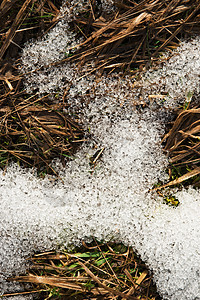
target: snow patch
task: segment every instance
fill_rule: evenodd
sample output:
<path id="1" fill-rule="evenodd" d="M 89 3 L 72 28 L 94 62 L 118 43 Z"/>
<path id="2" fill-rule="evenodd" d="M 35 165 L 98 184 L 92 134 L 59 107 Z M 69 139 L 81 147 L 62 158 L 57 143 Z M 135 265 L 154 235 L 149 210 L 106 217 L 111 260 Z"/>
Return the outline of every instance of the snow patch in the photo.
<path id="1" fill-rule="evenodd" d="M 148 101 L 148 95 L 152 93 L 167 93 L 165 106 L 173 106 L 176 101 L 183 99 L 188 91 L 199 92 L 199 49 L 200 41 L 198 37 L 190 41 L 185 41 L 169 60 L 158 71 L 150 70 L 142 79 L 138 86 L 133 87 L 133 80 L 127 76 L 122 81 L 117 74 L 102 77 L 101 81 L 97 81 L 94 75 L 81 78 L 78 72 L 73 65 L 50 67 L 45 66 L 62 58 L 70 47 L 75 47 L 77 42 L 74 35 L 69 30 L 69 21 L 76 13 L 63 8 L 61 13 L 65 16 L 49 34 L 40 41 L 28 44 L 23 53 L 23 71 L 33 71 L 39 66 L 44 68 L 27 76 L 27 86 L 30 92 L 38 89 L 40 93 L 62 91 L 63 87 L 68 89 L 67 103 L 71 105 L 70 112 L 76 114 L 81 109 L 81 115 L 86 129 L 90 129 L 93 139 L 89 144 L 83 146 L 75 159 L 64 170 L 57 162 L 57 167 L 64 182 L 54 182 L 50 176 L 41 181 L 30 171 L 24 170 L 14 165 L 9 167 L 6 173 L 0 172 L 0 194 L 1 212 L 0 225 L 1 231 L 0 248 L 0 284 L 2 292 L 16 287 L 5 283 L 5 278 L 13 273 L 25 272 L 25 259 L 34 251 L 42 251 L 79 243 L 81 239 L 88 239 L 93 236 L 100 240 L 116 239 L 132 246 L 141 256 L 153 272 L 157 288 L 164 299 L 177 300 L 189 300 L 200 299 L 199 275 L 200 255 L 198 248 L 200 237 L 199 229 L 200 195 L 198 190 L 191 189 L 173 193 L 181 203 L 178 208 L 171 208 L 162 203 L 158 197 L 149 191 L 158 179 L 166 179 L 165 170 L 167 162 L 160 145 L 161 138 L 168 114 L 159 102 L 160 108 L 156 111 L 154 105 L 140 113 L 134 110 L 134 104 L 141 100 Z M 105 147 L 101 160 L 92 174 L 88 158 L 95 153 L 92 147 L 95 143 L 100 148 Z M 80 8 L 86 2 L 80 1 Z M 102 1 L 109 4 L 113 1 Z M 86 106 L 86 100 L 91 100 Z M 90 98 L 87 97 L 90 90 Z"/>

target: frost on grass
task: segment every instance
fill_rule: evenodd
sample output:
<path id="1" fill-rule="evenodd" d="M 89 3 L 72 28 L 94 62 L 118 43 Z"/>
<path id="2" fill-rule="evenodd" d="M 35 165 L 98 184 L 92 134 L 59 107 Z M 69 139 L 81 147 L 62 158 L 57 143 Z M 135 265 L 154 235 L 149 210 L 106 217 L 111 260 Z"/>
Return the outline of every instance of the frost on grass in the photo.
<path id="1" fill-rule="evenodd" d="M 199 275 L 200 255 L 198 248 L 200 240 L 199 226 L 200 220 L 199 216 L 200 208 L 199 192 L 191 189 L 173 193 L 181 203 L 177 208 L 168 207 L 149 191 L 159 178 L 165 180 L 164 171 L 168 161 L 161 151 L 160 142 L 168 113 L 163 109 L 151 110 L 158 107 L 152 104 L 151 108 L 139 113 L 134 110 L 133 104 L 142 101 L 149 101 L 149 95 L 167 93 L 165 105 L 169 106 L 184 100 L 186 92 L 199 92 L 199 38 L 183 42 L 171 58 L 156 70 L 150 70 L 136 86 L 128 76 L 121 81 L 116 73 L 108 77 L 104 76 L 98 81 L 93 74 L 81 78 L 74 66 L 44 67 L 64 57 L 70 47 L 75 47 L 77 42 L 75 37 L 69 29 L 69 22 L 86 3 L 81 0 L 72 12 L 63 6 L 62 13 L 63 18 L 51 32 L 40 41 L 27 44 L 22 57 L 24 71 L 32 71 L 42 66 L 44 68 L 27 76 L 27 87 L 32 91 L 62 93 L 64 88 L 68 90 L 66 101 L 70 106 L 70 112 L 75 114 L 79 111 L 86 128 L 90 131 L 92 138 L 90 143 L 82 147 L 75 160 L 71 161 L 64 170 L 60 167 L 59 162 L 54 163 L 64 182 L 53 182 L 51 176 L 41 181 L 32 173 L 15 166 L 9 167 L 5 175 L 1 172 L 0 181 L 1 227 L 0 254 L 1 267 L 0 271 L 2 292 L 17 287 L 6 285 L 4 279 L 13 273 L 23 272 L 26 266 L 25 259 L 35 251 L 43 251 L 59 247 L 79 244 L 81 239 L 88 239 L 93 236 L 100 240 L 117 240 L 133 246 L 153 272 L 157 288 L 164 299 L 179 300 L 189 300 L 200 299 Z M 102 157 L 95 169 L 91 169 L 89 158 L 99 149 L 105 148 Z M 112 2 L 103 0 L 102 3 L 106 10 Z"/>

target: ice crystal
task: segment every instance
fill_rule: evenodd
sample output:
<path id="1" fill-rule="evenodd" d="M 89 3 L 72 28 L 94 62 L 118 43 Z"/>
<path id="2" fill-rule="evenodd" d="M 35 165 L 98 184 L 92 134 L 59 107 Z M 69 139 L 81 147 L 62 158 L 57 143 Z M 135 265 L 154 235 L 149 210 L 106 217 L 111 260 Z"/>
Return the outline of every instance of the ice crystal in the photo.
<path id="1" fill-rule="evenodd" d="M 103 112 L 98 114 L 99 120 L 90 125 L 97 140 L 102 140 L 102 136 L 106 137 L 103 142 L 105 148 L 103 156 L 95 170 L 91 169 L 89 157 L 95 151 L 85 146 L 77 155 L 77 158 L 71 162 L 65 170 L 59 171 L 64 183 L 52 184 L 48 178 L 40 180 L 32 173 L 15 166 L 9 168 L 5 175 L 1 172 L 0 182 L 1 220 L 1 246 L 0 261 L 2 261 L 1 270 L 2 276 L 7 276 L 13 272 L 23 272 L 25 265 L 23 259 L 34 251 L 41 251 L 54 248 L 60 245 L 78 244 L 81 239 L 94 236 L 98 239 L 108 240 L 114 237 L 122 238 L 122 233 L 127 225 L 128 238 L 133 246 L 138 243 L 138 238 L 134 239 L 130 237 L 133 235 L 137 236 L 142 235 L 141 227 L 146 221 L 145 215 L 149 208 L 157 205 L 156 201 L 147 192 L 162 174 L 164 166 L 167 162 L 159 145 L 160 137 L 158 130 L 159 124 L 148 110 L 142 118 L 133 110 L 128 116 L 121 110 L 125 120 L 119 119 L 116 113 L 112 119 L 106 117 Z M 93 108 L 86 111 L 89 117 L 96 113 L 102 103 L 94 103 Z M 96 142 L 97 145 L 102 146 Z"/>
<path id="2" fill-rule="evenodd" d="M 81 77 L 73 64 L 50 68 L 49 64 L 63 58 L 69 49 L 75 47 L 79 43 L 69 28 L 69 22 L 89 2 L 81 1 L 71 1 L 74 5 L 71 11 L 67 5 L 61 9 L 61 19 L 53 30 L 48 33 L 41 41 L 30 43 L 25 47 L 22 57 L 24 71 L 34 71 L 42 66 L 43 68 L 26 76 L 27 86 L 30 92 L 36 89 L 41 93 L 48 92 L 60 92 L 67 87 L 68 93 L 65 100 L 70 106 L 71 113 L 80 115 L 92 138 L 76 155 L 76 159 L 68 163 L 65 170 L 56 161 L 53 166 L 59 171 L 64 183 L 60 182 L 53 183 L 52 178 L 38 179 L 33 172 L 22 169 L 14 165 L 9 167 L 6 173 L 0 172 L 0 194 L 1 212 L 0 225 L 1 231 L 0 248 L 0 281 L 1 291 L 22 288 L 5 284 L 5 278 L 13 273 L 23 272 L 27 265 L 26 258 L 35 251 L 49 250 L 79 244 L 82 239 L 89 239 L 93 236 L 100 240 L 118 240 L 130 245 L 138 252 L 153 272 L 157 288 L 164 299 L 175 300 L 189 300 L 200 299 L 199 275 L 200 253 L 198 247 L 200 240 L 199 222 L 200 198 L 199 190 L 191 189 L 173 193 L 181 202 L 177 208 L 168 207 L 150 190 L 159 178 L 165 181 L 167 161 L 160 144 L 168 114 L 162 103 L 151 103 L 150 108 L 137 112 L 133 104 L 149 100 L 149 95 L 167 93 L 164 106 L 175 105 L 189 91 L 199 91 L 199 37 L 183 42 L 171 58 L 156 70 L 150 70 L 137 85 L 128 76 L 122 79 L 116 74 L 104 76 L 98 81 L 94 74 Z M 90 158 L 99 149 L 104 149 L 103 154 L 95 169 L 91 169 Z M 103 0 L 102 4 L 106 10 L 112 2 Z"/>
<path id="3" fill-rule="evenodd" d="M 200 76 L 200 37 L 196 35 L 193 39 L 182 41 L 181 45 L 170 55 L 171 57 L 165 60 L 161 66 L 157 70 L 151 69 L 147 72 L 145 74 L 142 79 L 138 84 L 139 88 L 139 92 L 146 98 L 151 94 L 161 94 L 166 95 L 166 105 L 174 106 L 178 102 L 183 103 L 187 98 L 187 93 L 195 93 L 199 94 L 200 90 L 199 78 Z M 165 55 L 166 59 L 167 57 L 166 53 Z"/>

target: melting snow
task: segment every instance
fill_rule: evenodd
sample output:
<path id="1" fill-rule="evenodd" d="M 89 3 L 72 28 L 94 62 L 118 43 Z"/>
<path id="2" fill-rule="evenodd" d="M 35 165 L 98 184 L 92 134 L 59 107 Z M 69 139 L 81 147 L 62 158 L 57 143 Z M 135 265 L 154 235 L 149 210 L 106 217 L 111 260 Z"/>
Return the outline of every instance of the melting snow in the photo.
<path id="1" fill-rule="evenodd" d="M 141 97 L 147 101 L 149 93 L 168 93 L 165 104 L 169 106 L 184 98 L 188 90 L 199 92 L 199 49 L 200 41 L 198 37 L 191 41 L 183 42 L 172 58 L 159 69 L 146 73 L 140 83 L 141 87 L 133 87 L 133 81 L 127 77 L 120 81 L 117 74 L 107 77 L 102 77 L 101 81 L 97 82 L 94 75 L 79 79 L 80 76 L 73 65 L 47 68 L 27 76 L 27 86 L 30 92 L 37 88 L 40 93 L 61 90 L 64 83 L 69 89 L 67 101 L 71 104 L 72 113 L 76 113 L 81 107 L 81 115 L 86 129 L 90 129 L 94 138 L 78 152 L 75 159 L 64 169 L 55 161 L 55 167 L 59 171 L 64 183 L 53 181 L 51 177 L 47 177 L 43 180 L 37 178 L 33 172 L 21 169 L 15 165 L 9 167 L 6 174 L 0 173 L 0 197 L 1 209 L 0 228 L 1 232 L 0 247 L 0 286 L 2 291 L 21 288 L 16 285 L 6 283 L 5 278 L 13 273 L 23 272 L 27 266 L 25 260 L 34 251 L 42 251 L 79 243 L 81 239 L 89 239 L 93 236 L 100 240 L 114 239 L 133 246 L 153 272 L 158 290 L 164 299 L 177 300 L 189 300 L 200 299 L 200 253 L 199 249 L 200 235 L 200 206 L 199 191 L 192 188 L 174 193 L 181 203 L 178 208 L 172 208 L 167 206 L 154 194 L 149 191 L 158 179 L 166 180 L 165 169 L 168 161 L 161 149 L 160 142 L 168 115 L 164 108 L 153 105 L 141 112 L 136 111 L 133 104 Z M 68 29 L 68 22 L 82 7 L 81 2 L 74 12 L 70 12 L 67 7 L 62 9 L 63 16 L 66 9 L 67 14 L 43 40 L 27 45 L 22 56 L 25 71 L 33 70 L 39 66 L 44 66 L 63 57 L 70 47 L 77 44 L 75 37 Z M 92 144 L 97 144 L 99 148 L 105 147 L 104 153 L 93 174 L 90 173 L 89 157 L 94 154 Z M 87 99 L 88 89 L 93 99 L 86 107 L 82 99 Z M 106 10 L 113 2 L 103 0 L 103 4 Z"/>

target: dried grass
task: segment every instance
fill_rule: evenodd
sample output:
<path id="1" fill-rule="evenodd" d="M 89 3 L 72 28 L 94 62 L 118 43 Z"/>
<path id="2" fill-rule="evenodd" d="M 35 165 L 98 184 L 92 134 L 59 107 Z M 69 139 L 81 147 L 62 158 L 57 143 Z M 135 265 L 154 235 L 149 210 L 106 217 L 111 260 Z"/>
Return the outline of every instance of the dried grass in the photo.
<path id="1" fill-rule="evenodd" d="M 156 190 L 170 186 L 175 185 L 182 183 L 186 184 L 192 184 L 196 186 L 200 185 L 200 124 L 200 108 L 196 107 L 189 109 L 189 105 L 188 105 L 179 112 L 177 117 L 173 123 L 171 128 L 167 134 L 163 137 L 163 142 L 165 142 L 165 149 L 170 157 L 169 175 L 173 180 L 166 184 L 158 187 L 157 186 Z M 176 175 L 175 178 L 172 176 Z"/>
<path id="2" fill-rule="evenodd" d="M 49 0 L 40 3 L 36 0 L 31 4 L 29 0 L 25 0 L 21 6 L 17 0 L 9 1 L 2 1 L 1 5 L 0 16 L 8 19 L 2 26 L 0 37 L 0 57 L 1 61 L 0 76 L 1 107 L 0 114 L 0 140 L 2 145 L 0 153 L 0 163 L 2 167 L 6 166 L 10 159 L 14 157 L 16 161 L 20 161 L 27 165 L 39 167 L 46 165 L 52 171 L 48 163 L 55 157 L 63 158 L 63 155 L 71 155 L 71 151 L 75 149 L 76 142 L 83 140 L 83 132 L 78 124 L 63 114 L 61 108 L 55 108 L 53 102 L 45 101 L 49 98 L 37 99 L 37 95 L 33 95 L 28 101 L 22 91 L 23 78 L 18 75 L 16 68 L 9 59 L 10 53 L 19 48 L 25 38 L 20 36 L 23 31 L 23 36 L 30 37 L 29 31 L 35 34 L 36 27 L 47 30 L 58 21 L 59 7 L 59 1 L 54 4 Z M 91 60 L 95 60 L 97 66 L 87 71 L 91 73 L 99 68 L 108 69 L 112 71 L 118 68 L 136 73 L 135 67 L 142 71 L 150 63 L 157 60 L 158 53 L 166 49 L 173 49 L 179 45 L 179 37 L 183 34 L 189 34 L 199 30 L 199 13 L 200 5 L 198 0 L 184 1 L 179 0 L 165 1 L 158 0 L 128 1 L 116 1 L 117 10 L 113 13 L 108 14 L 102 13 L 101 9 L 91 0 L 88 10 L 78 16 L 71 26 L 86 39 L 80 44 L 77 53 L 58 63 L 69 61 L 74 61 L 79 64 Z M 25 20 L 30 23 L 27 28 Z M 193 151 L 198 150 L 194 147 Z"/>
<path id="3" fill-rule="evenodd" d="M 55 101 L 50 99 L 49 94 L 41 98 L 36 94 L 29 96 L 23 90 L 23 76 L 18 74 L 17 65 L 17 59 L 20 54 L 22 44 L 31 37 L 35 37 L 44 30 L 47 30 L 57 22 L 58 18 L 59 10 L 56 5 L 59 7 L 59 0 L 54 4 L 49 0 L 41 2 L 36 0 L 32 1 L 26 0 L 22 3 L 17 0 L 13 1 L 2 1 L 0 8 L 0 23 L 1 27 L 0 34 L 0 132 L 0 167 L 5 169 L 10 161 L 14 161 L 26 167 L 36 167 L 40 174 L 51 173 L 56 173 L 50 165 L 53 158 L 59 158 L 63 162 L 73 154 L 77 147 L 83 140 L 84 134 L 79 124 L 69 116 L 63 113 L 63 105 L 55 105 Z"/>
<path id="4" fill-rule="evenodd" d="M 52 173 L 53 171 L 49 164 L 52 159 L 56 157 L 63 159 L 65 155 L 69 156 L 83 139 L 83 132 L 77 122 L 62 113 L 61 107 L 57 106 L 50 101 L 47 95 L 39 99 L 37 94 L 28 97 L 23 91 L 21 83 L 23 78 L 18 75 L 14 65 L 10 60 L 10 53 L 19 48 L 21 43 L 38 33 L 37 28 L 46 30 L 55 24 L 59 11 L 58 7 L 49 0 L 41 2 L 33 1 L 25 0 L 21 6 L 18 0 L 7 1 L 3 0 L 0 6 L 0 60 L 0 144 L 0 166 L 5 168 L 11 159 L 20 162 L 27 166 L 34 166 Z M 134 74 L 138 71 L 133 68 L 145 69 L 153 61 L 157 61 L 160 51 L 171 50 L 177 47 L 182 35 L 186 36 L 199 31 L 200 23 L 200 4 L 198 0 L 178 0 L 166 1 L 162 0 L 124 1 L 116 2 L 118 9 L 114 14 L 104 14 L 94 5 L 94 1 L 90 0 L 90 11 L 84 15 L 79 15 L 72 25 L 85 39 L 75 54 L 61 62 L 74 61 L 78 63 L 94 60 L 96 64 L 95 68 L 87 71 L 91 72 L 103 68 L 112 71 L 119 67 Z M 101 245 L 97 244 L 77 253 L 43 253 L 32 258 L 33 265 L 28 275 L 11 278 L 20 282 L 30 282 L 34 284 L 34 289 L 21 294 L 36 293 L 40 292 L 55 298 L 61 296 L 66 299 L 120 299 L 159 299 L 152 284 L 152 279 L 142 261 L 134 254 L 132 249 L 117 245 Z M 167 140 L 165 149 L 169 151 L 173 165 L 180 166 L 190 166 L 191 170 L 165 186 L 177 184 L 199 172 L 200 168 L 199 163 L 200 144 L 199 128 L 200 130 L 199 118 L 200 108 L 195 108 L 180 112 L 172 128 L 165 138 Z M 26 27 L 25 22 L 33 13 L 38 17 Z M 50 18 L 45 17 L 45 13 L 52 14 Z M 18 50 L 14 58 L 18 58 Z M 22 32 L 26 37 L 21 37 Z"/>
<path id="5" fill-rule="evenodd" d="M 20 51 L 20 44 L 22 44 L 30 38 L 36 37 L 37 34 L 41 33 L 41 29 L 46 30 L 56 23 L 58 18 L 59 10 L 56 6 L 60 6 L 60 1 L 57 0 L 55 5 L 49 0 L 42 1 L 32 0 L 34 1 L 26 0 L 25 1 L 13 0 L 9 1 L 3 0 L 0 5 L 0 60 L 1 62 L 9 56 L 7 50 L 13 53 L 13 48 L 19 47 L 18 48 Z M 16 55 L 16 49 L 14 49 Z"/>
<path id="6" fill-rule="evenodd" d="M 10 279 L 11 281 L 26 282 L 33 283 L 33 290 L 35 293 L 36 288 L 40 291 L 46 291 L 46 295 L 54 293 L 54 299 L 59 296 L 62 299 L 130 299 L 160 299 L 152 282 L 152 277 L 149 273 L 146 267 L 138 257 L 134 254 L 133 250 L 120 244 L 100 244 L 95 241 L 88 246 L 83 242 L 83 248 L 76 249 L 78 252 L 73 251 L 73 253 L 63 252 L 57 253 L 53 252 L 43 253 L 34 256 L 31 260 L 33 264 L 28 275 L 15 277 Z M 45 297 L 43 293 L 41 297 Z"/>
<path id="7" fill-rule="evenodd" d="M 0 141 L 1 145 L 0 154 L 0 166 L 5 167 L 10 160 L 21 162 L 26 166 L 35 167 L 41 172 L 42 171 L 49 173 L 55 172 L 49 165 L 54 158 L 58 157 L 64 162 L 66 157 L 70 157 L 74 152 L 77 147 L 83 140 L 83 132 L 80 125 L 62 112 L 62 106 L 53 104 L 52 101 L 48 100 L 48 95 L 44 96 L 40 98 L 36 95 L 27 98 L 21 93 L 13 95 L 10 92 L 9 96 L 2 100 L 2 108 L 0 108 Z"/>
<path id="8" fill-rule="evenodd" d="M 74 27 L 84 38 L 84 42 L 78 45 L 79 49 L 75 55 L 63 61 L 71 60 L 83 63 L 89 60 L 94 60 L 96 64 L 95 70 L 101 68 L 111 71 L 121 67 L 124 71 L 130 71 L 134 74 L 138 71 L 133 69 L 138 67 L 142 69 L 149 66 L 153 61 L 157 61 L 160 53 L 165 50 L 171 51 L 178 46 L 182 36 L 187 36 L 192 33 L 199 32 L 200 27 L 199 18 L 200 4 L 198 0 L 167 0 L 158 0 L 154 1 L 150 0 L 145 0 L 141 1 L 116 1 L 117 9 L 115 13 L 109 14 L 101 14 L 97 6 L 95 6 L 95 1 L 90 1 L 90 11 L 79 16 L 74 22 Z"/>

